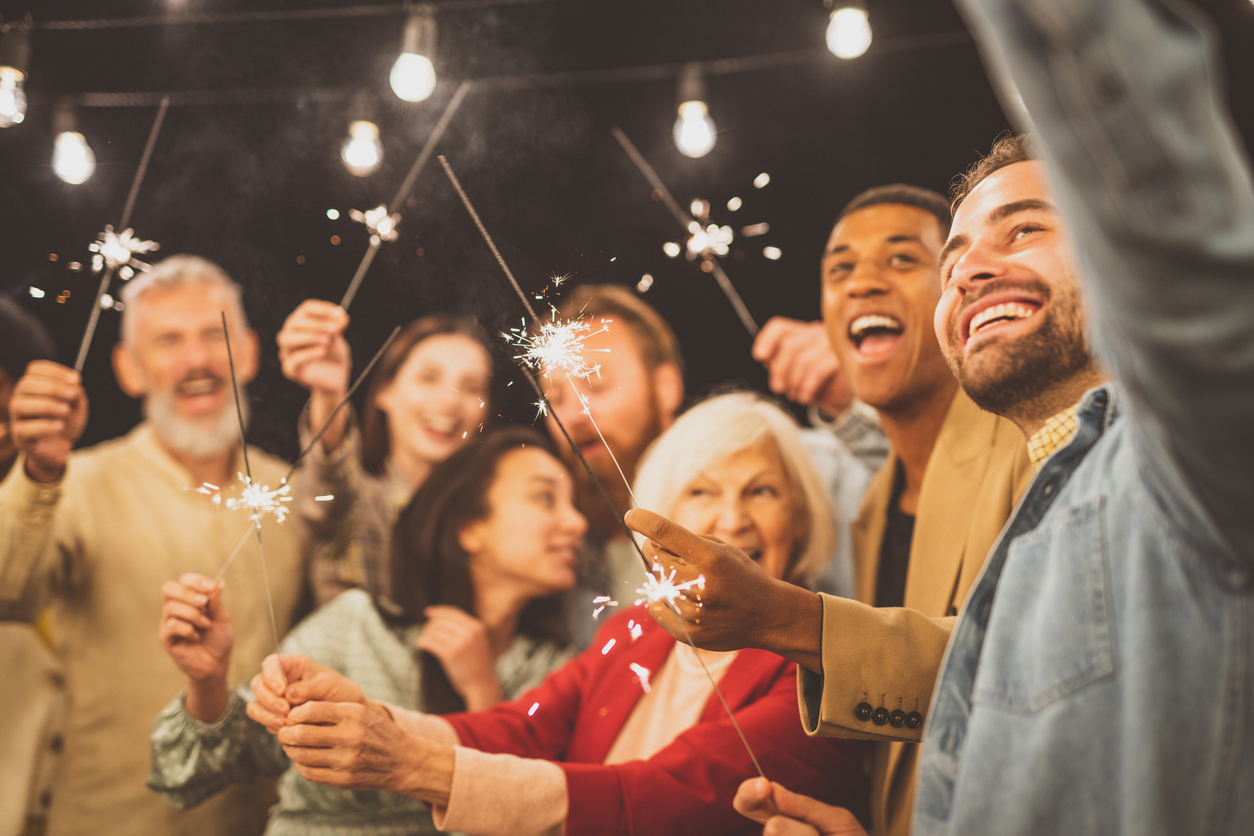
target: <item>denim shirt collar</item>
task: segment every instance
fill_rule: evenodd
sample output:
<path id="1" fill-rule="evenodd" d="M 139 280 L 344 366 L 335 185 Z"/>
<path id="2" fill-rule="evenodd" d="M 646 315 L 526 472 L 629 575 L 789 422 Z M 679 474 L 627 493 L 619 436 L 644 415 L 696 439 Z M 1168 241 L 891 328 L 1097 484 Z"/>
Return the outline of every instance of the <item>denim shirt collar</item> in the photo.
<path id="1" fill-rule="evenodd" d="M 1041 465 L 996 543 L 964 606 L 942 664 L 940 678 L 934 694 L 920 760 L 914 830 L 922 832 L 920 824 L 928 821 L 927 833 L 943 830 L 952 810 L 953 794 L 965 737 L 975 679 L 998 581 L 1007 558 L 1011 541 L 1036 529 L 1077 467 L 1117 417 L 1117 386 L 1108 383 L 1086 392 L 1077 410 L 1077 429 L 1072 439 L 1049 457 Z"/>

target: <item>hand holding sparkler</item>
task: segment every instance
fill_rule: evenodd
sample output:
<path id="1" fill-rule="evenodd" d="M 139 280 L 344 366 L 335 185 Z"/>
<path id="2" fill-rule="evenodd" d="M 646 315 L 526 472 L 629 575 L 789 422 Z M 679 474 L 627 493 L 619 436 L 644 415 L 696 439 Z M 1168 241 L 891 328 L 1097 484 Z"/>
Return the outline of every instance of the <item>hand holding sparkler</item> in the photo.
<path id="1" fill-rule="evenodd" d="M 186 573 L 177 581 L 168 581 L 162 586 L 163 604 L 158 630 L 158 639 L 179 668 L 189 678 L 185 706 L 189 714 L 202 722 L 211 723 L 220 718 L 229 700 L 228 672 L 234 635 L 230 619 L 221 599 L 223 583 L 192 573 Z"/>
<path id="2" fill-rule="evenodd" d="M 301 303 L 286 320 L 276 339 L 283 375 L 310 391 L 309 421 L 311 427 L 320 427 L 328 421 L 348 390 L 352 361 L 351 350 L 343 335 L 349 321 L 348 315 L 340 306 L 322 300 L 308 299 Z M 347 412 L 340 412 L 322 436 L 323 448 L 329 451 L 337 447 L 347 428 Z"/>
<path id="3" fill-rule="evenodd" d="M 9 426 L 15 446 L 26 454 L 25 472 L 34 481 L 45 484 L 55 482 L 63 475 L 70 451 L 84 431 L 88 416 L 88 399 L 81 385 L 80 375 L 72 369 L 50 361 L 38 360 L 29 364 L 25 373 L 15 384 L 9 405 L 10 421 Z"/>
<path id="4" fill-rule="evenodd" d="M 628 527 L 648 538 L 643 551 L 659 568 L 660 583 L 677 589 L 690 582 L 696 586 L 679 594 L 650 596 L 650 615 L 675 638 L 708 650 L 725 651 L 749 647 L 769 650 L 816 672 L 821 670 L 822 601 L 817 594 L 786 581 L 773 578 L 744 552 L 715 539 L 699 536 L 651 511 L 634 509 L 625 516 Z"/>
<path id="5" fill-rule="evenodd" d="M 273 734 L 286 725 L 292 708 L 310 701 L 369 704 L 359 686 L 354 682 L 333 669 L 315 662 L 301 654 L 272 654 L 263 660 L 261 673 L 253 677 L 249 685 L 256 699 L 248 704 L 247 711 L 249 717 L 265 727 Z"/>
<path id="6" fill-rule="evenodd" d="M 765 826 L 764 836 L 866 836 L 866 832 L 853 814 L 846 809 L 822 803 L 810 797 L 791 792 L 780 784 L 761 778 L 753 778 L 742 783 L 733 801 L 733 805 L 737 811 L 748 818 Z"/>

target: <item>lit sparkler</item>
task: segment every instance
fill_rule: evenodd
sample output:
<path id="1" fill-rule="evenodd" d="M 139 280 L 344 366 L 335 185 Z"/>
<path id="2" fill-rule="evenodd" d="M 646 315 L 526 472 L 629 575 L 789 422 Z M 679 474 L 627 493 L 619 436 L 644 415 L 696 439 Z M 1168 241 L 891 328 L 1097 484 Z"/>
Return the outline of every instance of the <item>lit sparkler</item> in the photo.
<path id="1" fill-rule="evenodd" d="M 650 671 L 643 666 L 633 662 L 629 667 L 636 675 L 644 692 L 648 694 L 651 690 L 650 679 Z"/>
<path id="2" fill-rule="evenodd" d="M 366 226 L 371 235 L 371 243 L 376 246 L 381 242 L 391 242 L 396 240 L 399 234 L 397 228 L 401 217 L 399 213 L 389 214 L 387 205 L 380 205 L 364 212 L 354 209 L 349 213 L 352 220 L 362 223 Z"/>
<path id="3" fill-rule="evenodd" d="M 291 486 L 284 481 L 279 488 L 272 490 L 266 485 L 254 484 L 249 476 L 238 472 L 239 481 L 243 485 L 239 496 L 223 499 L 220 488 L 209 483 L 203 483 L 195 492 L 208 496 L 215 505 L 223 505 L 230 510 L 243 510 L 248 512 L 251 519 L 258 522 L 268 514 L 273 514 L 277 523 L 283 523 L 290 510 L 285 503 L 293 502 L 289 494 Z"/>
<path id="4" fill-rule="evenodd" d="M 132 278 L 136 271 L 146 271 L 151 268 L 147 263 L 139 260 L 136 256 L 159 250 L 158 242 L 141 240 L 134 236 L 133 229 L 127 228 L 121 233 L 115 233 L 111 225 L 106 225 L 105 230 L 99 234 L 97 240 L 87 247 L 95 254 L 92 258 L 92 271 L 98 273 L 106 269 L 116 272 L 123 280 Z"/>
<path id="5" fill-rule="evenodd" d="M 598 618 L 601 613 L 608 607 L 616 607 L 619 605 L 617 601 L 611 600 L 611 596 L 598 596 L 593 599 L 593 603 L 597 605 L 593 613 L 593 619 Z"/>
<path id="6" fill-rule="evenodd" d="M 601 319 L 599 328 L 593 331 L 593 323 L 585 318 L 562 322 L 557 314 L 557 309 L 553 308 L 549 319 L 541 324 L 537 332 L 533 333 L 527 329 L 525 320 L 522 327 L 502 333 L 502 337 L 510 344 L 523 350 L 514 359 L 522 361 L 546 375 L 551 377 L 554 371 L 560 371 L 566 375 L 587 380 L 600 372 L 600 364 L 588 365 L 585 355 L 591 351 L 608 353 L 609 349 L 590 350 L 584 347 L 585 340 L 590 336 L 608 331 L 608 320 Z"/>
<path id="7" fill-rule="evenodd" d="M 675 583 L 676 570 L 672 568 L 670 574 L 666 575 L 661 564 L 654 563 L 651 572 L 646 575 L 643 585 L 635 591 L 641 596 L 634 604 L 638 605 L 645 603 L 652 604 L 659 601 L 663 601 L 674 610 L 676 601 L 680 598 L 688 598 L 687 591 L 695 587 L 699 590 L 705 590 L 705 580 L 703 574 L 690 581 Z"/>

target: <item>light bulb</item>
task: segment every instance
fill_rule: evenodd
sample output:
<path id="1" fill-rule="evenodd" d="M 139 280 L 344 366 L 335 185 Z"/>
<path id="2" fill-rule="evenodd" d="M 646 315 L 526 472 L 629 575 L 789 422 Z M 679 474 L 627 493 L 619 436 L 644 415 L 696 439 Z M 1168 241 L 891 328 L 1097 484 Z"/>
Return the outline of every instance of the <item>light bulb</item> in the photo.
<path id="1" fill-rule="evenodd" d="M 679 106 L 679 116 L 675 123 L 673 133 L 676 145 L 682 154 L 691 158 L 698 158 L 706 155 L 715 145 L 716 126 L 709 116 L 707 105 L 701 101 L 686 101 Z"/>
<path id="2" fill-rule="evenodd" d="M 96 164 L 95 155 L 81 133 L 70 131 L 64 131 L 57 136 L 54 147 L 53 162 L 53 169 L 58 178 L 67 183 L 77 185 L 86 182 L 93 174 Z"/>
<path id="3" fill-rule="evenodd" d="M 24 91 L 24 73 L 12 67 L 0 67 L 0 129 L 24 122 L 27 107 L 27 103 Z"/>
<path id="4" fill-rule="evenodd" d="M 411 102 L 423 101 L 431 95 L 436 85 L 436 76 L 433 65 L 430 59 L 420 54 L 405 52 L 398 57 L 392 68 L 389 78 L 391 86 L 396 95 L 403 100 Z"/>
<path id="5" fill-rule="evenodd" d="M 349 138 L 344 144 L 341 156 L 349 171 L 356 176 L 367 176 L 377 167 L 382 157 L 382 149 L 378 138 L 379 134 L 378 127 L 372 122 L 360 120 L 352 123 L 349 129 Z"/>
<path id="6" fill-rule="evenodd" d="M 866 10 L 854 6 L 847 6 L 833 11 L 826 33 L 826 42 L 829 50 L 836 56 L 843 59 L 857 58 L 866 52 L 872 41 L 872 34 Z"/>

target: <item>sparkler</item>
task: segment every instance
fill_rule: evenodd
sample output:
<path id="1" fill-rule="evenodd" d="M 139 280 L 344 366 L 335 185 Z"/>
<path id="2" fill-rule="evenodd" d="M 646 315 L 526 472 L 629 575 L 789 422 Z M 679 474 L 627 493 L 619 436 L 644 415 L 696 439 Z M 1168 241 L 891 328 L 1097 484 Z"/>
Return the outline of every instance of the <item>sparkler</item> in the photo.
<path id="1" fill-rule="evenodd" d="M 711 225 L 703 229 L 700 223 L 681 208 L 654 170 L 622 130 L 616 127 L 611 132 L 635 165 L 658 193 L 679 224 L 690 233 L 689 250 L 694 258 L 699 254 L 702 259 L 702 269 L 712 274 L 751 336 L 757 336 L 759 327 L 715 257 L 726 252 L 726 245 L 729 241 L 730 230 Z"/>
<path id="2" fill-rule="evenodd" d="M 468 212 L 502 270 L 534 321 L 539 320 L 530 303 L 498 249 L 445 157 L 441 155 L 438 159 Z M 693 650 L 713 689 L 760 776 L 766 777 L 755 755 L 711 672 L 707 667 L 677 609 L 676 598 L 693 584 L 685 583 L 685 590 L 680 590 L 675 597 L 660 597 L 675 614 L 689 645 Z M 558 416 L 554 413 L 554 420 L 569 446 L 617 520 L 646 567 L 651 566 L 634 534 L 620 515 L 608 493 Z M 518 366 L 539 397 L 541 402 L 553 412 L 543 391 L 525 363 Z M 646 574 L 657 579 L 656 588 L 661 589 L 660 569 L 656 577 L 651 570 Z M 608 653 L 614 642 L 613 638 L 602 650 L 603 654 Z M 654 588 L 654 584 L 646 579 L 645 588 Z M 668 582 L 673 587 L 673 571 Z M 700 578 L 700 585 L 704 587 L 704 579 Z"/>
<path id="3" fill-rule="evenodd" d="M 139 241 L 133 237 L 132 230 L 128 228 L 133 209 L 170 101 L 167 95 L 161 101 L 136 172 L 123 210 L 119 227 L 125 231 L 119 235 L 114 234 L 112 227 L 107 226 L 97 242 L 90 247 L 97 253 L 93 258 L 93 269 L 99 271 L 103 268 L 101 280 L 75 363 L 75 371 L 81 373 L 99 318 L 102 299 L 107 292 L 115 270 L 132 271 L 136 264 L 143 265 L 134 259 L 134 254 L 146 252 L 157 249 L 155 242 Z M 124 279 L 130 277 L 123 272 Z M 100 259 L 100 267 L 95 265 Z"/>
<path id="4" fill-rule="evenodd" d="M 380 246 L 386 241 L 394 241 L 396 237 L 395 227 L 400 220 L 398 211 L 410 192 L 417 178 L 429 160 L 436 144 L 440 141 L 452 118 L 460 107 L 471 86 L 471 81 L 463 81 L 456 90 L 391 202 L 364 213 L 353 211 L 352 216 L 366 224 L 371 233 L 370 244 L 359 265 L 340 303 L 340 307 L 346 310 L 352 302 Z M 372 213 L 376 213 L 376 222 L 372 225 L 369 219 Z"/>

